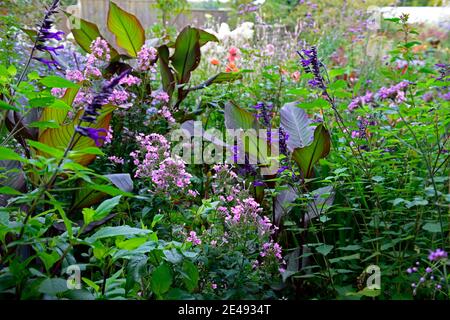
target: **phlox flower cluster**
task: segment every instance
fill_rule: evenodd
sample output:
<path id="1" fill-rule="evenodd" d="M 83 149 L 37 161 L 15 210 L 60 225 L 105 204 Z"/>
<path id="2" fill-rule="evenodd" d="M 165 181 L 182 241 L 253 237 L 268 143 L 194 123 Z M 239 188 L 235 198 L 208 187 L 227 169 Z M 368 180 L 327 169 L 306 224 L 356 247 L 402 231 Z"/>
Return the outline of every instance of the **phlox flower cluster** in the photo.
<path id="1" fill-rule="evenodd" d="M 138 67 L 137 67 L 139 71 L 151 71 L 152 73 L 156 73 L 155 63 L 156 61 L 157 55 L 157 51 L 155 48 L 144 45 L 138 53 L 137 55 L 138 59 Z"/>
<path id="2" fill-rule="evenodd" d="M 133 162 L 137 169 L 134 177 L 146 178 L 150 178 L 152 182 L 156 185 L 157 190 L 161 190 L 166 191 L 171 188 L 186 188 L 190 183 L 191 175 L 186 172 L 185 162 L 180 158 L 174 158 L 170 157 L 170 144 L 164 136 L 154 133 L 149 135 L 139 134 L 136 139 L 140 146 L 139 150 L 134 151 L 129 155 L 133 158 Z"/>

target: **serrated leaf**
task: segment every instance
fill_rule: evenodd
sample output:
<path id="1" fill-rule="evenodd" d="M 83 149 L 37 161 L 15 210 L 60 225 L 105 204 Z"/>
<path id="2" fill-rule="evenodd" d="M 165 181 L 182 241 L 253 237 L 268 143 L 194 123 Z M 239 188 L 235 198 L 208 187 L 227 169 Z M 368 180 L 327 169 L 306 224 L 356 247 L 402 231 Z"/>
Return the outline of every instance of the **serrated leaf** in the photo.
<path id="1" fill-rule="evenodd" d="M 317 252 L 323 255 L 323 256 L 327 256 L 331 251 L 334 247 L 333 245 L 331 245 L 323 244 L 315 248 Z"/>

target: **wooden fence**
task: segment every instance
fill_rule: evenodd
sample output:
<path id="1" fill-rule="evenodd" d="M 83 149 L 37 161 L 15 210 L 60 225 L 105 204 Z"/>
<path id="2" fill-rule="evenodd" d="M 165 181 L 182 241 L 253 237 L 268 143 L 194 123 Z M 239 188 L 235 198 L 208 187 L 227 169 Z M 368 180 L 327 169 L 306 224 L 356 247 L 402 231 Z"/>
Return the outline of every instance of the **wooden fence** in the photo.
<path id="1" fill-rule="evenodd" d="M 218 24 L 228 21 L 228 11 L 223 9 L 217 10 L 208 10 L 192 9 L 185 14 L 181 14 L 173 18 L 169 23 L 180 30 L 188 24 L 199 27 L 203 26 L 209 21 L 213 21 Z M 109 0 L 78 0 L 78 4 L 70 7 L 67 10 L 86 20 L 96 23 L 102 31 L 106 31 L 106 24 Z M 137 16 L 145 29 L 149 28 L 154 24 L 160 22 L 158 15 L 158 9 L 152 7 L 154 0 L 115 0 L 114 2 L 123 9 Z"/>

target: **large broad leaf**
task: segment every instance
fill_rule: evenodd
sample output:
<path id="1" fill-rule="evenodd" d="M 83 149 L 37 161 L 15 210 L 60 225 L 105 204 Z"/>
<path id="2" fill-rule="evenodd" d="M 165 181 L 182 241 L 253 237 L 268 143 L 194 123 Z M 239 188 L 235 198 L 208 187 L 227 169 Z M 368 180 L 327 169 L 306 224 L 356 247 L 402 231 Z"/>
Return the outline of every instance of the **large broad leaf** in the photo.
<path id="1" fill-rule="evenodd" d="M 63 124 L 63 123 L 66 118 L 68 112 L 71 108 L 71 106 L 80 88 L 70 88 L 66 90 L 64 96 L 60 100 L 56 100 L 54 104 L 44 108 L 41 114 L 39 121 L 55 121 L 59 125 Z M 45 130 L 40 130 L 39 135 L 40 136 Z"/>
<path id="2" fill-rule="evenodd" d="M 176 72 L 177 80 L 179 84 L 187 83 L 190 78 L 191 72 L 197 68 L 200 62 L 201 55 L 199 39 L 200 39 L 199 31 L 195 28 L 188 26 L 181 31 L 176 40 L 175 47 L 175 52 L 171 58 L 172 64 Z"/>
<path id="3" fill-rule="evenodd" d="M 75 126 L 77 125 L 79 117 L 81 116 L 83 111 L 81 109 L 75 118 L 71 123 L 62 125 L 58 128 L 50 128 L 45 130 L 39 137 L 39 142 L 64 151 L 67 147 L 75 131 Z M 99 115 L 95 124 L 81 123 L 81 126 L 90 126 L 97 129 L 101 128 L 107 130 L 111 119 L 112 111 L 116 108 L 108 105 L 102 106 L 101 114 Z M 77 136 L 76 143 L 72 149 L 78 151 L 96 146 L 94 141 L 90 138 L 82 136 Z M 71 156 L 71 159 L 80 164 L 86 166 L 94 160 L 96 156 L 95 154 L 83 154 L 79 153 Z M 41 155 L 46 156 L 46 152 L 37 152 Z"/>
<path id="4" fill-rule="evenodd" d="M 314 134 L 314 138 L 313 142 L 309 145 L 305 147 L 301 148 L 296 148 L 292 155 L 293 158 L 299 166 L 305 178 L 310 178 L 313 174 L 313 168 L 316 163 L 322 158 L 326 157 L 330 150 L 330 136 L 328 130 L 321 124 L 316 127 Z"/>
<path id="5" fill-rule="evenodd" d="M 231 103 L 227 103 L 225 106 L 225 125 L 227 129 L 258 129 L 258 122 L 253 114 Z"/>
<path id="6" fill-rule="evenodd" d="M 304 110 L 298 107 L 296 102 L 286 104 L 281 108 L 280 112 L 280 116 L 281 126 L 289 135 L 287 142 L 288 148 L 292 151 L 297 148 L 302 148 L 311 144 L 313 140 L 314 134 L 314 127 L 311 126 L 311 121 L 308 116 Z"/>
<path id="7" fill-rule="evenodd" d="M 110 2 L 107 23 L 108 28 L 116 37 L 117 45 L 126 50 L 129 55 L 133 57 L 137 57 L 137 54 L 145 42 L 145 32 L 139 20 L 133 15 L 125 11 L 119 7 L 113 2 Z"/>
<path id="8" fill-rule="evenodd" d="M 174 90 L 175 86 L 175 79 L 172 70 L 169 65 L 169 57 L 170 55 L 168 47 L 165 45 L 158 47 L 158 53 L 160 70 L 163 89 L 170 96 L 171 96 Z"/>
<path id="9" fill-rule="evenodd" d="M 97 25 L 81 18 L 76 17 L 65 11 L 66 16 L 68 17 L 72 27 L 71 31 L 73 35 L 75 40 L 85 52 L 91 53 L 91 48 L 90 50 L 91 43 L 99 37 L 103 38 L 99 30 Z M 111 59 L 114 60 L 119 56 L 118 52 L 109 44 Z"/>
<path id="10" fill-rule="evenodd" d="M 305 216 L 305 222 L 308 223 L 312 219 L 326 212 L 327 209 L 333 204 L 335 192 L 333 186 L 329 186 L 323 187 L 315 190 L 311 192 L 313 198 L 307 205 L 307 213 Z"/>

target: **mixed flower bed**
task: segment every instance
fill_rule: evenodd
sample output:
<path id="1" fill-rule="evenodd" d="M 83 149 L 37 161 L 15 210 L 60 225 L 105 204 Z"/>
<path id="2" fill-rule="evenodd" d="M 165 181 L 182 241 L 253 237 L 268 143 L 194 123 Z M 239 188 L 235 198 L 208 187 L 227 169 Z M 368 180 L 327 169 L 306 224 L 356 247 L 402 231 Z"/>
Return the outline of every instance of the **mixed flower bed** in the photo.
<path id="1" fill-rule="evenodd" d="M 72 17 L 71 38 L 55 28 L 54 17 L 62 8 L 57 0 L 47 8 L 37 29 L 18 28 L 6 20 L 3 26 L 21 42 L 13 44 L 10 35 L 1 39 L 0 92 L 1 125 L 0 130 L 0 298 L 5 299 L 363 299 L 449 299 L 449 259 L 449 96 L 448 38 L 441 35 L 443 43 L 428 45 L 405 15 L 384 22 L 388 31 L 372 33 L 363 14 L 357 14 L 359 26 L 346 25 L 344 32 L 319 26 L 312 16 L 319 7 L 310 2 L 298 4 L 308 9 L 299 33 L 281 46 L 255 37 L 253 23 L 245 22 L 232 31 L 225 24 L 217 31 L 187 26 L 175 36 L 152 37 L 132 14 L 110 1 L 106 24 L 115 41 L 108 42 L 94 23 Z M 375 37 L 382 47 L 369 54 L 369 40 Z"/>

